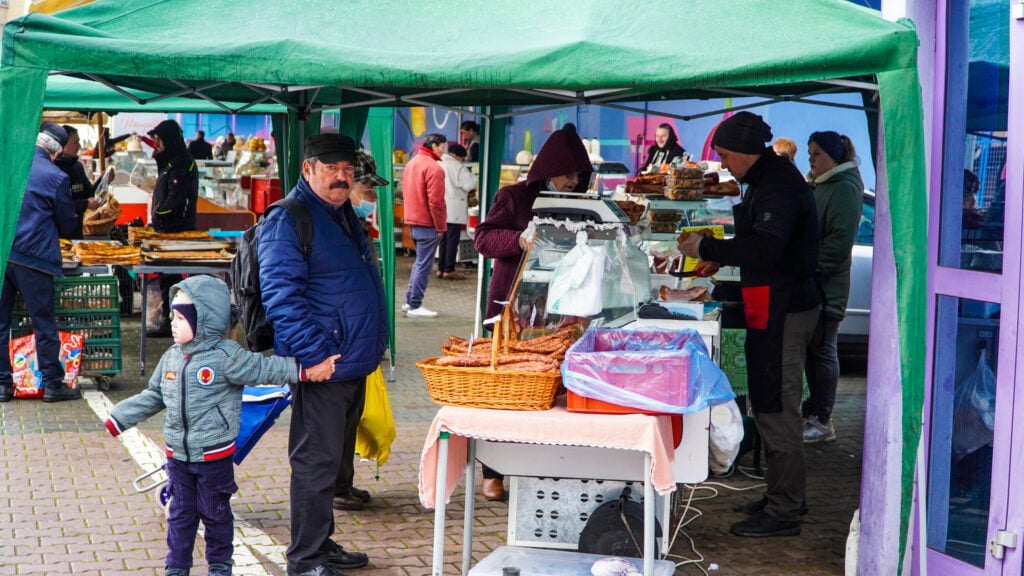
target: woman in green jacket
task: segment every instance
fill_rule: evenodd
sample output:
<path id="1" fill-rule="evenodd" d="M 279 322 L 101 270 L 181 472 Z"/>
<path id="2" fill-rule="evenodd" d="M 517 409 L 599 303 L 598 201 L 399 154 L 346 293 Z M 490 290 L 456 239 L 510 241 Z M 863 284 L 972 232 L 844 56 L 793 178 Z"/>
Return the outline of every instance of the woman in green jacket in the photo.
<path id="1" fill-rule="evenodd" d="M 804 418 L 804 443 L 835 441 L 835 433 L 831 417 L 839 375 L 837 342 L 839 326 L 844 317 L 851 284 L 852 249 L 863 210 L 863 185 L 853 144 L 847 136 L 831 131 L 811 133 L 808 144 L 810 171 L 808 181 L 813 188 L 819 219 L 820 244 L 816 277 L 823 300 L 822 312 L 813 339 L 807 350 L 806 374 L 810 395 L 803 403 L 802 411 Z"/>

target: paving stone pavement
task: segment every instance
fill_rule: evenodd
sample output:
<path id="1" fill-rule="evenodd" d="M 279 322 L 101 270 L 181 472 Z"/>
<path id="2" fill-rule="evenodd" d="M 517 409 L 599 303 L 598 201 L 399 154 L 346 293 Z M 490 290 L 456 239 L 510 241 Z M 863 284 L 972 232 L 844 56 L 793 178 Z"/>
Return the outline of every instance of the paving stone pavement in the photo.
<path id="1" fill-rule="evenodd" d="M 144 388 L 149 375 L 138 375 L 139 314 L 121 317 L 123 369 L 104 393 L 85 380 L 86 400 L 53 404 L 18 399 L 0 406 L 0 575 L 42 574 L 123 575 L 162 575 L 166 525 L 157 492 L 136 493 L 131 481 L 159 459 L 161 416 L 148 420 L 123 442 L 108 435 L 97 413 Z M 465 281 L 432 279 L 423 304 L 441 314 L 433 319 L 396 318 L 398 358 L 389 391 L 398 433 L 390 459 L 377 474 L 372 463 L 358 463 L 356 485 L 371 491 L 374 501 L 361 512 L 336 512 L 337 541 L 349 549 L 366 551 L 372 559 L 369 566 L 349 573 L 361 576 L 431 574 L 433 513 L 419 503 L 417 487 L 418 461 L 435 410 L 414 361 L 435 354 L 448 334 L 468 335 L 472 330 L 476 278 L 471 268 Z M 739 517 L 730 508 L 760 495 L 759 491 L 737 492 L 718 486 L 718 497 L 697 502 L 716 483 L 736 489 L 757 484 L 741 474 L 707 483 L 695 492 L 693 505 L 704 513 L 684 528 L 703 557 L 703 570 L 717 564 L 716 575 L 842 574 L 846 533 L 859 495 L 864 396 L 863 365 L 856 376 L 843 379 L 836 408 L 837 442 L 807 448 L 810 511 L 799 537 L 758 541 L 730 536 L 727 527 Z M 288 539 L 287 411 L 236 471 L 239 491 L 232 504 L 237 519 L 235 574 L 284 576 L 284 552 Z M 473 557 L 477 562 L 506 540 L 507 505 L 476 499 Z M 458 574 L 461 564 L 462 505 L 465 487 L 459 486 L 448 509 L 445 545 L 445 574 Z M 402 304 L 412 256 L 397 256 L 396 305 Z M 686 537 L 678 535 L 671 550 L 677 563 L 695 556 Z M 148 340 L 146 366 L 154 366 L 170 340 Z M 206 575 L 201 537 L 197 543 L 193 575 Z M 703 574 L 692 564 L 679 566 L 675 574 Z M 689 490 L 677 491 L 677 511 Z M 751 466 L 749 454 L 739 464 Z"/>

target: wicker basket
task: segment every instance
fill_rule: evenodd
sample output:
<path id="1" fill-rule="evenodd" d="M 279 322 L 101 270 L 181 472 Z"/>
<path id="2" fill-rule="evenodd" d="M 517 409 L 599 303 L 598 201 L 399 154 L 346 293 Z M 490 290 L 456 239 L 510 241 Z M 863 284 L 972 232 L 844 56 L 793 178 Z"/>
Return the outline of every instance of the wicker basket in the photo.
<path id="1" fill-rule="evenodd" d="M 108 204 L 95 211 L 90 210 L 86 211 L 83 220 L 83 236 L 108 236 L 122 213 L 122 209 L 115 199 L 111 198 Z"/>
<path id="2" fill-rule="evenodd" d="M 477 367 L 438 366 L 434 364 L 438 357 L 433 357 L 421 361 L 416 364 L 423 374 L 432 400 L 437 404 L 478 408 L 514 410 L 546 410 L 552 407 L 561 383 L 561 374 L 553 372 L 523 372 L 496 370 L 489 366 Z"/>

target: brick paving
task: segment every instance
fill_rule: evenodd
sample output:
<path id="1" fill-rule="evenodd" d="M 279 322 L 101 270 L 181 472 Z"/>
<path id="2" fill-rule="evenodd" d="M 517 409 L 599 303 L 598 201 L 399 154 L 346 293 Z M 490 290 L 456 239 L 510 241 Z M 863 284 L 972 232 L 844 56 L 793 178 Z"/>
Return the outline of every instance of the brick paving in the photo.
<path id="1" fill-rule="evenodd" d="M 38 400 L 15 400 L 0 407 L 0 575 L 42 574 L 123 575 L 159 575 L 163 573 L 165 522 L 156 491 L 139 495 L 131 482 L 143 470 L 119 439 L 111 438 L 89 403 L 115 402 L 144 388 L 147 378 L 138 374 L 138 314 L 122 318 L 123 372 L 113 378 L 111 390 L 101 393 L 87 381 L 82 385 L 90 400 L 47 405 Z M 389 460 L 376 476 L 372 463 L 358 464 L 356 485 L 370 490 L 375 499 L 363 512 L 336 512 L 337 540 L 347 548 L 366 551 L 372 560 L 368 567 L 350 572 L 362 576 L 429 575 L 432 555 L 433 511 L 420 506 L 417 490 L 418 463 L 426 432 L 435 412 L 414 361 L 435 354 L 447 334 L 468 335 L 473 325 L 475 282 L 432 279 L 424 305 L 441 313 L 437 319 L 396 319 L 398 357 L 394 381 L 388 384 L 398 434 Z M 729 536 L 727 527 L 739 517 L 730 508 L 760 495 L 757 490 L 741 493 L 718 487 L 719 496 L 693 504 L 704 513 L 685 528 L 704 558 L 703 569 L 714 563 L 721 575 L 808 574 L 842 574 L 846 532 L 859 495 L 865 381 L 861 365 L 853 377 L 843 378 L 836 410 L 837 442 L 808 448 L 809 513 L 800 537 L 759 541 Z M 288 541 L 288 466 L 286 452 L 288 415 L 287 411 L 236 471 L 239 491 L 233 505 L 245 546 L 236 545 L 236 574 L 284 575 L 283 553 Z M 505 541 L 507 505 L 477 499 L 473 553 L 476 562 Z M 445 573 L 458 574 L 461 564 L 462 504 L 465 486 L 458 487 L 449 507 L 445 545 Z M 397 256 L 396 304 L 401 305 L 412 257 Z M 160 446 L 160 416 L 140 425 L 141 436 Z M 678 536 L 672 550 L 676 562 L 695 557 L 685 536 Z M 169 341 L 149 340 L 146 365 L 153 367 Z M 731 478 L 711 480 L 737 489 L 756 482 L 736 473 Z M 201 538 L 197 545 L 193 575 L 206 575 Z M 675 574 L 703 574 L 696 566 L 684 564 Z M 749 454 L 739 464 L 751 465 Z M 700 489 L 694 500 L 710 490 Z"/>

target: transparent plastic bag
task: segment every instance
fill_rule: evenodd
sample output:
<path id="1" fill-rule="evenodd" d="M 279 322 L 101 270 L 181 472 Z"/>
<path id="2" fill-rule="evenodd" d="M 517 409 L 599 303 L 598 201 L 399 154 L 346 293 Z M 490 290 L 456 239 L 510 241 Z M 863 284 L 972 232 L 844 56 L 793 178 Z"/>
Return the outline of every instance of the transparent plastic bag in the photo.
<path id="1" fill-rule="evenodd" d="M 591 328 L 567 352 L 562 367 L 563 383 L 566 388 L 581 396 L 628 407 L 663 413 L 682 414 L 696 412 L 713 405 L 735 398 L 726 376 L 711 359 L 699 333 L 689 329 L 677 331 L 658 329 L 625 330 Z"/>
<path id="2" fill-rule="evenodd" d="M 576 244 L 555 267 L 548 291 L 546 312 L 565 316 L 588 317 L 600 313 L 603 308 L 603 285 L 604 273 L 608 260 L 603 246 L 588 246 L 586 232 L 577 232 Z"/>
<path id="3" fill-rule="evenodd" d="M 952 450 L 954 459 L 959 460 L 982 447 L 991 444 L 993 440 L 995 394 L 996 394 L 996 378 L 986 360 L 986 350 L 982 348 L 976 370 L 956 387 L 954 395 Z"/>

